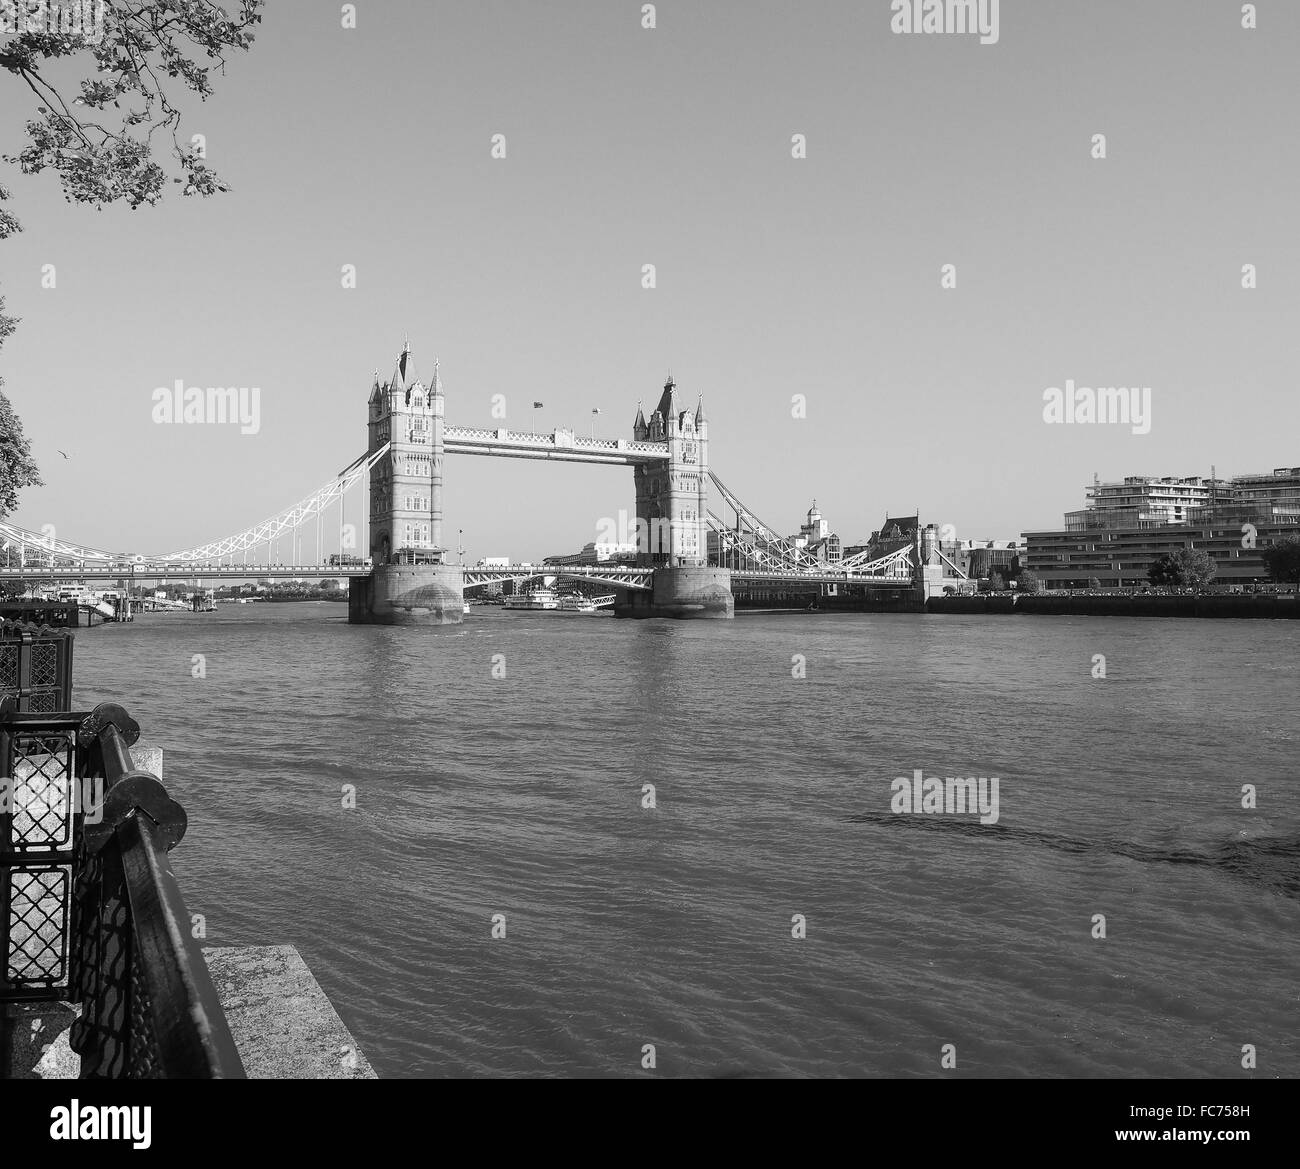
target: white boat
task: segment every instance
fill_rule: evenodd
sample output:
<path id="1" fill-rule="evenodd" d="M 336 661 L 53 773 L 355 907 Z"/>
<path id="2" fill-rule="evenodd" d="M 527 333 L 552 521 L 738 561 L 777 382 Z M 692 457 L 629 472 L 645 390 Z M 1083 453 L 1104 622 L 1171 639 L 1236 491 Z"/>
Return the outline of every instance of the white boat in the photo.
<path id="1" fill-rule="evenodd" d="M 597 612 L 597 606 L 594 600 L 585 596 L 574 594 L 569 594 L 560 598 L 559 607 L 561 611 L 569 612 L 592 613 Z"/>
<path id="2" fill-rule="evenodd" d="M 554 590 L 548 588 L 540 587 L 527 592 L 517 593 L 504 599 L 502 605 L 503 609 L 527 610 L 532 611 L 555 610 L 560 609 L 560 600 Z"/>

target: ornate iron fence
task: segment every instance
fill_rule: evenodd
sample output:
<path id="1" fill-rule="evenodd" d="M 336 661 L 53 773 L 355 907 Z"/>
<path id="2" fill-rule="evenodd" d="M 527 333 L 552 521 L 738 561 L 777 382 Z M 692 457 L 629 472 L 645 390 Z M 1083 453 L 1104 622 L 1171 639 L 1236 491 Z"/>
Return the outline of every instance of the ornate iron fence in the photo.
<path id="1" fill-rule="evenodd" d="M 27 625 L 3 620 L 0 624 L 0 703 L 22 711 L 66 711 L 72 708 L 72 674 L 73 634 L 70 629 Z"/>
<path id="2" fill-rule="evenodd" d="M 88 714 L 21 711 L 7 698 L 0 707 L 0 752 L 5 798 L 0 804 L 0 1002 L 79 1000 L 82 1011 L 71 1032 L 71 1046 L 82 1058 L 82 1078 L 243 1078 L 244 1072 L 167 856 L 186 833 L 186 815 L 154 774 L 135 768 L 129 751 L 140 735 L 138 726 L 120 706 L 104 703 Z"/>

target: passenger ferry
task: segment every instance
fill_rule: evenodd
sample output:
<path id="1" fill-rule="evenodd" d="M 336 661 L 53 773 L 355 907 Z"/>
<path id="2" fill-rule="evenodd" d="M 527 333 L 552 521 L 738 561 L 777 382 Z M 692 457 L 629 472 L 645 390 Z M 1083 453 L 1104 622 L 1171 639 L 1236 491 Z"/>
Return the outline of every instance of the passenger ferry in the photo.
<path id="1" fill-rule="evenodd" d="M 557 610 L 561 607 L 559 597 L 553 589 L 538 587 L 528 592 L 520 593 L 504 598 L 502 605 L 502 609 L 528 610 L 532 611 Z"/>

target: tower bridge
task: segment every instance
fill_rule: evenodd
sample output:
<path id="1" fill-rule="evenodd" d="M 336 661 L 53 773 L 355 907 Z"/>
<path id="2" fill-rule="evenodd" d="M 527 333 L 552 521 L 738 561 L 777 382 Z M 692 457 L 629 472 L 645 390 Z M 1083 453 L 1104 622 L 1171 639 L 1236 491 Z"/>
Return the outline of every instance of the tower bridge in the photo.
<path id="1" fill-rule="evenodd" d="M 290 507 L 240 532 L 189 548 L 156 555 L 111 551 L 58 539 L 51 528 L 37 533 L 0 520 L 0 580 L 171 580 L 331 576 L 349 579 L 349 619 L 355 623 L 444 624 L 463 620 L 465 591 L 494 581 L 544 575 L 598 582 L 616 592 L 618 615 L 729 618 L 734 612 L 733 590 L 800 590 L 825 595 L 844 589 L 930 592 L 943 574 L 936 546 L 917 532 L 914 544 L 873 558 L 856 557 L 836 564 L 821 563 L 796 541 L 763 524 L 709 467 L 709 424 L 701 400 L 693 409 L 683 406 L 671 374 L 648 418 L 639 404 L 629 439 L 583 436 L 561 427 L 548 434 L 446 425 L 444 391 L 436 360 L 428 383 L 419 377 L 407 343 L 387 381 L 374 376 L 367 404 L 368 449 L 335 477 Z M 443 538 L 443 486 L 447 454 L 629 466 L 633 472 L 638 548 L 635 565 L 469 567 L 449 562 Z M 348 493 L 367 497 L 354 524 L 348 522 Z M 729 522 L 710 508 L 711 489 L 735 518 Z"/>

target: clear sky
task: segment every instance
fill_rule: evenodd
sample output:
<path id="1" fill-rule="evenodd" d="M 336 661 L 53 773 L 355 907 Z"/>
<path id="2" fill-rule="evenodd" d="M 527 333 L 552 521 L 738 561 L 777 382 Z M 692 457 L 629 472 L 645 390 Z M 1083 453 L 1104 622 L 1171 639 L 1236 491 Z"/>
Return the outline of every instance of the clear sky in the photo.
<path id="1" fill-rule="evenodd" d="M 1300 4 L 1265 0 L 1256 31 L 1243 31 L 1236 0 L 1002 0 L 997 45 L 966 36 L 892 34 L 889 0 L 717 0 L 658 3 L 656 29 L 642 29 L 640 0 L 360 0 L 356 30 L 342 29 L 339 3 L 273 0 L 252 52 L 235 58 L 209 104 L 190 104 L 182 133 L 201 133 L 232 194 L 129 212 L 66 205 L 52 176 L 2 175 L 26 231 L 0 246 L 0 286 L 21 323 L 0 364 L 48 485 L 25 493 L 14 521 L 101 548 L 158 552 L 220 538 L 282 509 L 332 477 L 365 448 L 366 399 L 375 368 L 389 375 L 405 335 L 426 378 L 439 357 L 450 423 L 490 425 L 492 395 L 505 394 L 511 427 L 565 425 L 628 438 L 639 398 L 653 403 L 670 366 L 685 402 L 706 399 L 713 470 L 771 526 L 793 532 L 814 497 L 846 543 L 863 539 L 889 511 L 955 525 L 959 537 L 1006 538 L 1060 522 L 1095 474 L 1237 474 L 1300 464 L 1300 404 L 1295 375 L 1300 279 L 1296 211 Z M 462 528 L 468 556 L 535 557 L 580 548 L 603 518 L 633 507 L 631 470 L 449 456 L 445 510 L 452 541 Z M 179 379 L 190 385 L 260 387 L 262 428 L 154 425 L 152 392 Z M 1151 386 L 1152 429 L 1044 423 L 1043 390 L 1064 384 Z M 17 151 L 30 95 L 6 74 L 0 152 Z M 1244 263 L 1258 264 L 1258 289 L 1241 289 Z M 957 289 L 940 288 L 940 266 L 956 264 Z M 1107 134 L 1107 159 L 1092 159 L 1092 134 Z M 807 159 L 792 159 L 793 134 L 807 135 Z M 642 264 L 656 264 L 657 288 L 642 289 Z M 491 158 L 492 135 L 506 135 L 507 158 Z M 357 288 L 341 287 L 342 265 L 356 265 Z M 40 287 L 45 264 L 56 265 L 57 288 Z M 806 395 L 806 418 L 791 417 L 794 393 Z"/>

